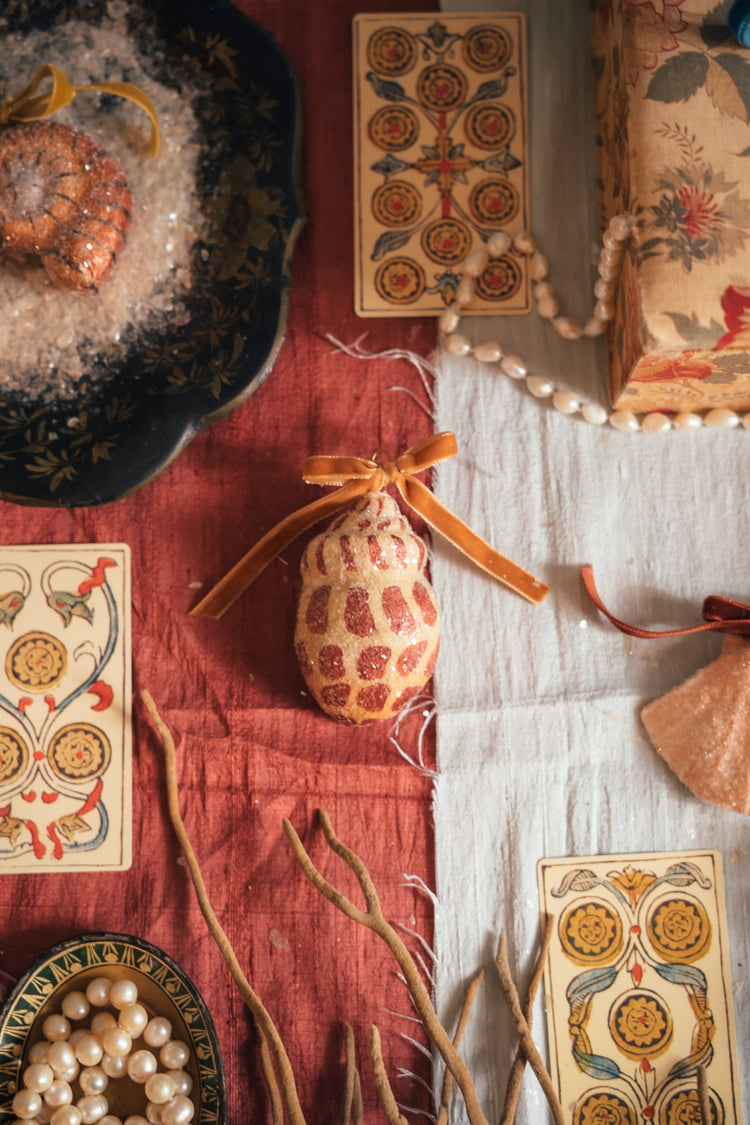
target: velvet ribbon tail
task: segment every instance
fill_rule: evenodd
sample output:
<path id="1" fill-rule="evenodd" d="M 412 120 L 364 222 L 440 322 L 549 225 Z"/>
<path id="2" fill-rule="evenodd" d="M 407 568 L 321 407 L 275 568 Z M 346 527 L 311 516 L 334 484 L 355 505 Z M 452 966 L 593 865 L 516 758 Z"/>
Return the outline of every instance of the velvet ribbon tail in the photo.
<path id="1" fill-rule="evenodd" d="M 150 99 L 138 86 L 123 82 L 103 82 L 79 86 L 74 86 L 62 71 L 51 64 L 45 62 L 38 69 L 31 83 L 12 99 L 4 100 L 0 106 L 0 126 L 15 122 L 25 122 L 50 117 L 71 103 L 77 92 L 96 91 L 112 94 L 127 99 L 140 107 L 149 117 L 152 126 L 149 144 L 149 153 L 154 156 L 158 155 L 159 143 L 159 132 L 156 111 Z M 43 94 L 35 94 L 38 87 L 45 78 L 52 79 L 52 90 Z"/>
<path id="2" fill-rule="evenodd" d="M 355 457 L 315 456 L 306 459 L 303 474 L 305 482 L 339 486 L 336 491 L 306 506 L 284 519 L 263 537 L 191 611 L 192 615 L 219 618 L 271 562 L 299 535 L 321 519 L 341 511 L 357 498 L 386 489 L 389 484 L 395 484 L 406 503 L 483 570 L 536 605 L 546 597 L 549 587 L 497 552 L 438 501 L 426 486 L 413 479 L 413 475 L 454 456 L 457 451 L 455 436 L 448 431 L 423 439 L 399 456 L 395 462 L 377 460 L 377 452 L 370 461 Z"/>
<path id="3" fill-rule="evenodd" d="M 587 565 L 580 569 L 585 588 L 592 602 L 616 628 L 627 635 L 641 639 L 654 639 L 686 635 L 701 632 L 712 631 L 736 635 L 750 636 L 750 606 L 721 596 L 711 595 L 704 600 L 702 611 L 703 624 L 679 629 L 657 631 L 644 629 L 627 623 L 615 617 L 604 605 L 595 586 L 592 565 Z"/>

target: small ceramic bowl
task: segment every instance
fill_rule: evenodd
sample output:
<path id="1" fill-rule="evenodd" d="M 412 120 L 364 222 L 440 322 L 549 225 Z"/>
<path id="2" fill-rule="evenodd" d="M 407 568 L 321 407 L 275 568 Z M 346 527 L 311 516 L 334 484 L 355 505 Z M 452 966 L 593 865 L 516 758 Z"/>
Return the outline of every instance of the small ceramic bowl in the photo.
<path id="1" fill-rule="evenodd" d="M 116 980 L 128 977 L 138 985 L 139 1001 L 152 1016 L 164 1016 L 172 1022 L 172 1038 L 184 1041 L 191 1049 L 191 1061 L 185 1068 L 193 1078 L 191 1097 L 197 1109 L 191 1125 L 227 1125 L 227 1096 L 225 1078 L 214 1023 L 197 989 L 184 972 L 166 953 L 136 936 L 108 933 L 93 933 L 59 943 L 40 956 L 13 989 L 0 1014 L 0 1125 L 7 1125 L 16 1118 L 11 1106 L 31 1044 L 43 1038 L 41 1027 L 47 1015 L 61 1010 L 62 997 L 73 989 L 83 991 L 92 979 L 103 976 Z M 110 1113 L 123 1119 L 130 1114 L 144 1114 L 144 1089 L 127 1079 L 110 1080 L 106 1095 L 110 1101 Z M 134 1049 L 143 1045 L 136 1039 Z"/>

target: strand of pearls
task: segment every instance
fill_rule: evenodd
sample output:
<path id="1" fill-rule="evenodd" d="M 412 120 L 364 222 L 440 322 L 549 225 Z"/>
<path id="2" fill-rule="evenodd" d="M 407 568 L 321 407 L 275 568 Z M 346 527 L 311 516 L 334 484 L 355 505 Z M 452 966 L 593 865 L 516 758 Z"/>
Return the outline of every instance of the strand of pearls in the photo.
<path id="1" fill-rule="evenodd" d="M 21 1086 L 12 1099 L 13 1125 L 190 1125 L 196 1109 L 190 1097 L 194 1081 L 185 1069 L 192 1055 L 186 1042 L 172 1038 L 172 1024 L 163 1016 L 152 1016 L 138 1000 L 138 989 L 134 980 L 98 977 L 90 981 L 85 991 L 73 990 L 62 997 L 61 1012 L 48 1015 L 42 1023 L 43 1038 L 29 1048 Z M 104 1091 L 119 1078 L 143 1087 L 144 1114 L 131 1114 L 123 1120 L 110 1112 L 110 1101 Z M 96 1008 L 88 1027 L 81 1024 Z M 81 1023 L 74 1031 L 72 1023 Z"/>
<path id="2" fill-rule="evenodd" d="M 445 351 L 456 356 L 471 355 L 481 363 L 498 364 L 505 375 L 524 384 L 533 397 L 540 399 L 550 399 L 554 408 L 564 415 L 580 414 L 587 423 L 598 426 L 608 423 L 618 431 L 659 433 L 671 430 L 690 430 L 702 427 L 731 429 L 740 426 L 750 430 L 750 412 L 743 415 L 726 408 L 714 408 L 703 414 L 687 411 L 671 415 L 655 410 L 640 416 L 625 410 L 608 410 L 599 403 L 581 401 L 574 392 L 556 387 L 547 376 L 532 373 L 523 359 L 516 355 L 505 355 L 499 343 L 492 341 L 476 344 L 458 330 L 462 314 L 473 299 L 475 279 L 481 275 L 491 260 L 505 255 L 512 249 L 529 258 L 529 269 L 537 311 L 541 317 L 549 321 L 562 339 L 571 340 L 601 336 L 615 313 L 614 296 L 619 278 L 624 247 L 634 228 L 635 220 L 630 214 L 613 216 L 603 236 L 598 265 L 598 277 L 594 287 L 595 302 L 592 315 L 583 325 L 573 317 L 561 315 L 553 287 L 548 279 L 549 263 L 527 231 L 521 231 L 512 237 L 502 230 L 493 234 L 484 247 L 475 251 L 464 261 L 455 300 L 439 317 L 440 342 Z"/>

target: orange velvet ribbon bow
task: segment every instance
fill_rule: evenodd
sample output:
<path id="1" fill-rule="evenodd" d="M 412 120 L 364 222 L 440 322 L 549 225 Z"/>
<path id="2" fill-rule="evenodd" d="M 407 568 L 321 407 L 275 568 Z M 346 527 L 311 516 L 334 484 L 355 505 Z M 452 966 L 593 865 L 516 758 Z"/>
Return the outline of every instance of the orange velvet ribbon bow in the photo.
<path id="1" fill-rule="evenodd" d="M 582 568 L 581 573 L 586 590 L 593 603 L 622 633 L 641 639 L 648 639 L 680 636 L 699 632 L 712 631 L 735 635 L 750 636 L 750 606 L 721 596 L 711 595 L 704 600 L 702 610 L 703 624 L 679 629 L 659 631 L 647 630 L 627 623 L 615 617 L 604 605 L 595 586 L 592 567 L 588 565 Z"/>
<path id="2" fill-rule="evenodd" d="M 381 491 L 394 484 L 407 505 L 415 511 L 481 568 L 531 602 L 539 604 L 549 592 L 549 587 L 497 552 L 438 501 L 426 486 L 414 479 L 414 475 L 455 456 L 458 451 L 455 436 L 448 431 L 427 438 L 408 449 L 394 461 L 378 459 L 377 452 L 370 461 L 356 457 L 312 456 L 305 461 L 302 478 L 308 483 L 339 486 L 335 492 L 326 495 L 286 517 L 262 538 L 191 611 L 194 615 L 219 618 L 273 560 L 300 534 L 322 519 L 337 513 L 360 497 Z"/>

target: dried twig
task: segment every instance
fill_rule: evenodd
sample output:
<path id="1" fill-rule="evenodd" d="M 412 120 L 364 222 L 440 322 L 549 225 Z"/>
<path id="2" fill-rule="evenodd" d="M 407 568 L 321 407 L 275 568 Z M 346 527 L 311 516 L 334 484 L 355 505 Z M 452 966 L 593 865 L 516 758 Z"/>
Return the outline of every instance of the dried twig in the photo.
<path id="1" fill-rule="evenodd" d="M 480 969 L 470 983 L 467 989 L 453 1040 L 454 1047 L 458 1048 L 464 1032 L 475 996 L 484 975 L 484 970 Z M 450 1071 L 446 1068 L 443 1079 L 440 1104 L 438 1110 L 435 1125 L 447 1125 L 449 1107 L 453 1077 Z"/>
<path id="2" fill-rule="evenodd" d="M 261 1068 L 271 1104 L 272 1118 L 272 1125 L 284 1125 L 284 1106 L 279 1091 L 270 1050 L 267 1042 L 256 1022 L 256 1029 L 259 1039 Z"/>
<path id="3" fill-rule="evenodd" d="M 350 1025 L 346 1025 L 345 1032 L 345 1069 L 344 1092 L 341 1116 L 341 1125 L 351 1125 L 351 1119 L 354 1100 L 355 1080 L 357 1073 L 355 1057 L 355 1046 L 353 1030 Z"/>
<path id="4" fill-rule="evenodd" d="M 282 822 L 298 862 L 305 875 L 322 894 L 345 915 L 376 933 L 385 942 L 397 961 L 404 975 L 410 993 L 427 1035 L 437 1048 L 461 1090 L 471 1125 L 487 1125 L 469 1071 L 439 1020 L 413 958 L 397 932 L 383 917 L 376 889 L 362 860 L 336 837 L 327 812 L 319 810 L 322 828 L 329 847 L 349 866 L 356 876 L 365 899 L 367 910 L 363 911 L 355 906 L 340 892 L 327 882 L 314 865 L 291 823 L 286 819 Z"/>
<path id="5" fill-rule="evenodd" d="M 382 1055 L 380 1036 L 377 1028 L 374 1024 L 370 1030 L 370 1049 L 372 1066 L 376 1089 L 388 1121 L 390 1125 L 408 1125 L 407 1121 L 401 1114 L 389 1083 Z"/>
<path id="6" fill-rule="evenodd" d="M 523 1012 L 530 1031 L 531 1030 L 533 1014 L 533 1005 L 544 970 L 545 961 L 554 930 L 554 916 L 546 914 L 542 934 L 542 944 L 529 986 Z M 523 1051 L 519 1049 L 510 1074 L 501 1121 L 501 1125 L 512 1125 L 522 1082 L 526 1061 Z"/>
<path id="7" fill-rule="evenodd" d="M 505 935 L 501 933 L 496 956 L 496 966 L 502 987 L 512 1013 L 523 1051 L 546 1097 L 556 1125 L 566 1125 L 561 1106 L 548 1073 L 534 1042 L 522 1009 L 519 997 L 511 976 L 507 953 Z"/>
<path id="8" fill-rule="evenodd" d="M 697 1091 L 701 1117 L 701 1125 L 711 1125 L 712 1120 L 708 1081 L 707 1068 L 703 1065 L 697 1066 Z"/>
<path id="9" fill-rule="evenodd" d="M 267 1052 L 265 1064 L 261 1050 L 264 1077 L 268 1086 L 272 1104 L 277 1105 L 280 1097 L 292 1125 L 306 1125 L 299 1101 L 292 1069 L 280 1036 L 266 1008 L 247 980 L 240 966 L 235 953 L 211 906 L 197 860 L 180 814 L 176 774 L 175 747 L 170 731 L 160 717 L 151 695 L 143 689 L 141 698 L 159 736 L 164 754 L 169 814 L 173 829 L 182 848 L 193 882 L 200 907 L 209 929 L 221 951 L 247 1005 L 253 1015 L 261 1037 L 273 1058 L 278 1076 L 278 1083 Z M 274 1123 L 278 1119 L 274 1110 Z"/>

